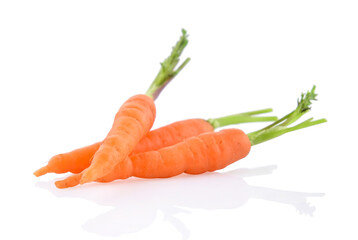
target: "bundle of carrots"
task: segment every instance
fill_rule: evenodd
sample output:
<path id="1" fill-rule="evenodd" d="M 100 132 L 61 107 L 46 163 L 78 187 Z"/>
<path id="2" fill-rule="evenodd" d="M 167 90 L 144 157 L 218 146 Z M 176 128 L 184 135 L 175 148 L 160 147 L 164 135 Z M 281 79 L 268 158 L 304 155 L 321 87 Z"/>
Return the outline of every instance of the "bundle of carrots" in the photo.
<path id="1" fill-rule="evenodd" d="M 125 179 L 132 176 L 144 178 L 168 178 L 182 173 L 199 174 L 224 168 L 230 164 L 248 155 L 252 146 L 269 140 L 289 132 L 326 122 L 325 118 L 315 121 L 311 118 L 295 126 L 290 126 L 311 109 L 312 100 L 316 100 L 315 85 L 311 91 L 301 95 L 296 109 L 280 119 L 270 116 L 255 116 L 259 114 L 271 112 L 272 108 L 236 114 L 218 118 L 204 119 L 191 119 L 175 122 L 151 131 L 156 115 L 156 109 L 154 101 L 165 87 L 185 66 L 190 61 L 189 57 L 176 69 L 181 54 L 188 42 L 186 30 L 182 30 L 182 35 L 172 50 L 170 56 L 163 61 L 159 72 L 145 94 L 134 95 L 124 102 L 117 112 L 112 126 L 104 140 L 66 153 L 56 155 L 50 159 L 47 165 L 34 172 L 37 177 L 49 173 L 64 173 L 69 172 L 74 173 L 63 180 L 54 182 L 58 188 L 65 188 L 92 182 L 109 182 L 119 179 Z M 273 121 L 270 125 L 257 131 L 247 134 L 237 128 L 229 128 L 218 131 L 214 131 L 218 128 L 234 124 L 264 121 Z"/>

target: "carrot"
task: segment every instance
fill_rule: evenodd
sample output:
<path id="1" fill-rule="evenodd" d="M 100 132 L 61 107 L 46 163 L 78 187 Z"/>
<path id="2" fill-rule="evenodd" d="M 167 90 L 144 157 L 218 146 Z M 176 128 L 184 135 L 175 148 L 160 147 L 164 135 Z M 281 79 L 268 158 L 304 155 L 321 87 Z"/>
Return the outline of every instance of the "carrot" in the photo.
<path id="1" fill-rule="evenodd" d="M 131 159 L 133 165 L 132 176 L 144 178 L 165 178 L 175 176 L 182 173 L 197 174 L 203 173 L 207 171 L 214 171 L 222 168 L 236 161 L 245 157 L 249 152 L 251 148 L 250 140 L 244 132 L 238 129 L 225 129 L 218 132 L 205 133 L 188 139 L 171 147 L 163 148 L 157 151 L 153 151 L 141 153 L 134 155 Z"/>
<path id="2" fill-rule="evenodd" d="M 176 66 L 179 62 L 179 58 L 183 50 L 188 43 L 186 31 L 183 28 L 181 37 L 173 48 L 170 56 L 163 61 L 159 72 L 145 94 L 138 94 L 131 97 L 122 105 L 115 116 L 113 124 L 109 132 L 93 156 L 91 163 L 84 171 L 82 176 L 81 183 L 93 181 L 107 174 L 117 162 L 123 161 L 134 148 L 141 139 L 147 134 L 154 123 L 156 112 L 154 101 L 159 95 L 162 90 L 184 67 L 190 60 L 188 57 L 176 70 Z M 35 172 L 35 175 L 40 175 L 48 171 L 47 166 Z M 66 169 L 64 162 L 56 159 L 59 169 Z M 83 154 L 83 149 L 82 149 L 74 154 Z M 89 160 L 88 155 L 85 155 L 85 159 Z M 91 146 L 91 149 L 95 148 L 96 144 Z"/>
<path id="3" fill-rule="evenodd" d="M 146 178 L 165 178 L 175 176 L 182 173 L 197 174 L 221 169 L 247 156 L 251 149 L 251 146 L 264 142 L 289 132 L 326 122 L 326 118 L 315 121 L 311 118 L 291 128 L 290 125 L 301 117 L 310 110 L 311 101 L 316 100 L 315 85 L 310 92 L 301 95 L 301 98 L 296 109 L 282 118 L 270 125 L 260 130 L 247 134 L 238 129 L 225 129 L 218 132 L 208 132 L 186 139 L 181 142 L 171 146 L 162 148 L 158 150 L 140 153 L 127 157 L 125 161 L 116 164 L 111 173 L 105 177 L 97 179 L 98 182 L 107 182 L 119 179 L 125 179 L 131 176 Z M 81 174 L 73 175 L 66 179 L 55 183 L 58 188 L 63 188 L 77 185 Z"/>
<path id="4" fill-rule="evenodd" d="M 146 178 L 165 178 L 175 176 L 182 173 L 195 174 L 200 174 L 209 171 L 213 171 L 221 169 L 247 156 L 253 146 L 280 136 L 286 133 L 294 131 L 326 122 L 326 118 L 313 121 L 313 117 L 293 127 L 289 126 L 300 118 L 311 109 L 312 100 L 316 100 L 315 85 L 312 90 L 302 95 L 295 110 L 266 127 L 257 131 L 247 134 L 238 129 L 225 129 L 218 132 L 204 133 L 198 136 L 189 138 L 178 144 L 155 151 L 146 152 L 137 154 L 131 157 L 132 167 L 131 176 Z M 117 174 L 118 180 L 122 177 L 130 175 L 129 173 L 123 174 Z M 112 178 L 107 180 L 115 180 L 113 175 Z"/>
<path id="5" fill-rule="evenodd" d="M 86 168 L 80 181 L 82 184 L 88 182 L 96 180 L 96 179 L 106 175 L 112 168 L 115 163 L 123 161 L 126 157 L 140 140 L 151 128 L 154 122 L 156 113 L 154 101 L 151 97 L 140 94 L 130 98 L 124 103 L 116 114 L 112 128 L 97 151 L 94 155 L 90 165 L 87 169 Z"/>
<path id="6" fill-rule="evenodd" d="M 144 137 L 143 137 L 130 154 L 131 155 L 141 152 L 155 150 L 175 144 L 189 137 L 198 135 L 201 133 L 212 131 L 217 128 L 235 124 L 252 122 L 273 121 L 278 119 L 275 117 L 259 117 L 253 116 L 258 114 L 271 112 L 273 109 L 264 109 L 262 110 L 254 111 L 231 115 L 218 118 L 213 118 L 206 120 L 197 118 L 179 121 L 173 123 L 151 131 Z M 88 167 L 91 163 L 94 154 L 103 142 L 99 142 L 82 148 L 80 148 L 67 153 L 59 154 L 51 158 L 47 165 L 34 172 L 37 177 L 50 172 L 59 173 L 71 172 L 72 173 L 79 173 Z"/>
<path id="7" fill-rule="evenodd" d="M 180 39 L 174 47 L 170 56 L 161 64 L 161 68 L 157 76 L 148 89 L 145 95 L 141 94 L 129 98 L 120 108 L 116 115 L 111 129 L 101 145 L 94 155 L 89 167 L 84 170 L 80 182 L 82 184 L 93 181 L 108 174 L 116 163 L 121 165 L 132 151 L 137 144 L 149 131 L 154 123 L 156 111 L 154 101 L 162 90 L 175 75 L 190 61 L 189 57 L 178 69 L 174 70 L 179 61 L 179 57 L 188 42 L 186 31 L 182 29 L 182 35 Z"/>
<path id="8" fill-rule="evenodd" d="M 115 130 L 118 126 L 124 123 L 117 124 L 124 119 L 129 117 L 133 121 L 128 125 L 132 125 L 133 131 L 138 127 L 142 129 L 143 133 L 136 137 L 141 139 L 142 135 L 149 131 L 154 121 L 155 116 L 155 106 L 152 100 L 156 99 L 164 88 L 185 66 L 190 60 L 188 57 L 175 71 L 174 69 L 178 63 L 181 54 L 188 42 L 186 30 L 182 29 L 182 36 L 173 48 L 171 54 L 161 63 L 161 67 L 155 79 L 147 90 L 146 95 L 148 96 L 140 95 L 134 97 L 138 99 L 137 102 L 140 106 L 130 103 L 125 102 L 120 110 L 121 114 L 117 113 L 112 127 L 106 138 L 107 138 L 111 135 L 118 135 Z M 88 146 L 71 151 L 71 152 L 59 154 L 52 157 L 49 161 L 47 165 L 35 171 L 34 175 L 38 177 L 51 172 L 58 173 L 64 173 L 69 171 L 74 173 L 78 173 L 89 167 L 93 159 L 94 155 L 105 141 L 100 142 Z M 142 113 L 140 112 L 143 108 L 144 101 L 147 101 L 147 105 L 151 109 L 151 113 L 147 113 L 154 116 L 149 116 L 148 120 L 151 119 L 145 126 L 136 126 Z M 124 131 L 128 131 L 128 129 L 122 129 L 122 136 Z M 136 143 L 138 139 L 132 138 Z M 110 140 L 107 140 L 105 145 L 107 145 Z M 124 106 L 128 106 L 123 111 Z M 118 120 L 120 117 L 122 120 Z M 132 98 L 131 101 L 135 99 Z"/>

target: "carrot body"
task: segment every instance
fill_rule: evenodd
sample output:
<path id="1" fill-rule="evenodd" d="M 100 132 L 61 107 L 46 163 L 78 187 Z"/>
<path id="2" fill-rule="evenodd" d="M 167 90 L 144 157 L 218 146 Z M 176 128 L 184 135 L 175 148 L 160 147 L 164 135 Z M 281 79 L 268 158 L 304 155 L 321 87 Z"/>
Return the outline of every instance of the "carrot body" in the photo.
<path id="1" fill-rule="evenodd" d="M 210 123 L 205 120 L 201 119 L 190 119 L 186 120 L 178 121 L 173 123 L 149 132 L 139 143 L 135 148 L 131 154 L 132 155 L 142 152 L 145 152 L 160 149 L 164 147 L 170 146 L 182 141 L 187 138 L 198 135 L 205 132 L 212 132 L 214 129 Z"/>
<path id="2" fill-rule="evenodd" d="M 200 174 L 209 171 L 213 171 L 221 169 L 236 161 L 245 157 L 249 153 L 251 146 L 250 140 L 244 132 L 238 129 L 226 129 L 218 132 L 204 133 L 198 136 L 189 138 L 177 144 L 170 147 L 163 148 L 157 151 L 151 151 L 137 154 L 131 157 L 131 161 L 133 166 L 133 170 L 132 175 L 137 177 L 146 178 L 165 178 L 175 176 L 184 172 L 190 174 Z"/>
<path id="3" fill-rule="evenodd" d="M 131 155 L 141 152 L 145 152 L 155 150 L 175 144 L 189 137 L 195 136 L 205 132 L 210 132 L 214 130 L 212 126 L 208 121 L 201 119 L 189 119 L 187 120 L 178 121 L 151 131 L 146 136 L 142 138 L 130 154 Z M 34 173 L 36 176 L 40 176 L 50 172 L 59 173 L 71 172 L 72 173 L 79 173 L 90 166 L 93 156 L 99 148 L 102 142 L 100 142 L 81 148 L 75 150 L 67 153 L 59 154 L 51 158 L 46 167 L 41 168 Z"/>
<path id="4" fill-rule="evenodd" d="M 142 138 L 148 133 L 154 122 L 156 111 L 154 102 L 152 98 L 146 95 L 138 94 L 128 99 L 120 108 L 116 115 L 111 129 L 96 153 L 94 155 L 90 166 L 84 170 L 82 177 L 80 181 L 82 183 L 93 181 L 108 174 L 116 163 L 119 163 L 124 160 Z"/>
<path id="5" fill-rule="evenodd" d="M 209 171 L 213 171 L 221 169 L 234 162 L 247 156 L 251 148 L 251 144 L 249 139 L 243 131 L 236 129 L 226 129 L 218 132 L 208 132 L 188 138 L 177 144 L 157 150 L 139 153 L 126 158 L 125 160 L 117 164 L 110 173 L 103 177 L 96 180 L 99 182 L 109 182 L 118 179 L 125 179 L 131 176 L 143 178 L 166 178 L 178 175 L 182 173 L 195 174 L 200 174 Z M 71 176 L 63 180 L 56 182 L 56 187 L 61 188 L 71 187 L 78 184 L 82 173 Z"/>

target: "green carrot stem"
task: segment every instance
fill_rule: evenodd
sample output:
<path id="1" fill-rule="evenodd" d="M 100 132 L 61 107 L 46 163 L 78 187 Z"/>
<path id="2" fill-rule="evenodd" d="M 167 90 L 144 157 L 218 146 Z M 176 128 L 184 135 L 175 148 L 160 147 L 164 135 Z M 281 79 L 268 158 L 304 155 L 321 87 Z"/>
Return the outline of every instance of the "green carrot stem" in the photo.
<path id="1" fill-rule="evenodd" d="M 159 95 L 163 88 L 182 70 L 190 60 L 188 57 L 176 70 L 175 67 L 179 62 L 179 58 L 182 52 L 188 43 L 188 36 L 186 31 L 182 28 L 182 35 L 179 40 L 176 44 L 172 49 L 170 56 L 165 59 L 161 64 L 161 68 L 156 77 L 148 89 L 146 95 L 150 96 L 155 100 Z"/>
<path id="2" fill-rule="evenodd" d="M 268 109 L 265 109 L 254 111 L 230 115 L 218 118 L 211 118 L 207 120 L 213 127 L 214 129 L 234 124 L 246 123 L 253 122 L 257 122 L 276 121 L 278 117 L 272 116 L 264 117 L 260 117 L 252 116 L 258 114 L 272 112 L 271 108 Z"/>
<path id="3" fill-rule="evenodd" d="M 301 94 L 301 99 L 297 101 L 299 102 L 295 110 L 268 126 L 264 128 L 254 132 L 248 134 L 249 140 L 250 138 L 251 145 L 255 145 L 264 142 L 282 135 L 289 132 L 301 129 L 323 123 L 328 121 L 325 119 L 321 119 L 313 121 L 313 117 L 293 127 L 288 127 L 300 118 L 306 113 L 310 111 L 312 102 L 310 101 L 316 100 L 317 93 L 316 95 L 314 91 L 316 87 L 314 85 L 312 89 L 305 94 Z"/>
<path id="4" fill-rule="evenodd" d="M 245 112 L 243 113 L 239 113 L 242 115 L 250 115 L 250 116 L 259 114 L 272 112 L 274 110 L 271 108 L 265 108 L 267 109 L 262 109 L 254 111 Z M 238 114 L 235 114 L 232 116 L 236 115 Z"/>
<path id="5" fill-rule="evenodd" d="M 248 136 L 251 142 L 251 145 L 256 145 L 263 142 L 267 141 L 280 136 L 286 133 L 298 130 L 304 128 L 327 122 L 327 120 L 325 119 L 321 119 L 313 121 L 311 120 L 313 119 L 309 119 L 309 120 L 295 126 L 287 128 L 287 127 L 280 126 L 266 130 L 265 132 L 260 132 L 259 134 L 249 133 Z"/>

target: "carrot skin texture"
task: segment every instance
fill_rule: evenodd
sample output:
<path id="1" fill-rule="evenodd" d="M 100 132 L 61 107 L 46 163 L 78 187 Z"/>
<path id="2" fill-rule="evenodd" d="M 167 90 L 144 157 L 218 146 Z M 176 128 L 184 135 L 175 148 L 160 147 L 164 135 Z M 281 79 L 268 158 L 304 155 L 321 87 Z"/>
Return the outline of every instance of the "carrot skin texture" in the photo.
<path id="1" fill-rule="evenodd" d="M 197 136 L 191 137 L 177 144 L 154 151 L 142 152 L 126 158 L 125 161 L 116 164 L 111 172 L 105 176 L 96 180 L 98 182 L 110 182 L 119 179 L 125 179 L 131 176 L 143 178 L 166 178 L 175 176 L 182 173 L 195 174 L 200 174 L 209 171 L 213 171 L 221 169 L 247 156 L 251 148 L 250 140 L 244 132 L 238 129 L 225 129 L 218 132 L 209 132 L 203 133 Z M 71 176 L 65 179 L 56 182 L 57 188 L 63 188 L 75 186 L 79 184 L 79 180 L 82 173 Z"/>
<path id="2" fill-rule="evenodd" d="M 244 132 L 238 129 L 226 129 L 218 132 L 204 133 L 198 136 L 186 139 L 182 142 L 172 146 L 155 151 L 146 152 L 137 154 L 131 157 L 133 168 L 133 176 L 144 178 L 172 177 L 184 172 L 190 174 L 200 174 L 205 172 L 218 170 L 223 168 L 242 158 L 246 157 L 251 148 L 250 140 Z"/>
<path id="3" fill-rule="evenodd" d="M 211 124 L 205 120 L 197 118 L 199 119 L 191 119 L 179 121 L 173 123 L 151 131 L 144 137 L 139 142 L 130 154 L 131 155 L 138 154 L 136 153 L 150 151 L 173 145 L 187 138 L 198 135 L 205 132 L 211 132 L 214 130 Z M 99 148 L 102 142 L 97 142 L 97 143 L 65 153 L 59 154 L 52 157 L 46 166 L 34 172 L 35 176 L 40 176 L 50 172 L 59 173 L 64 173 L 68 172 L 75 173 L 79 173 L 90 166 L 93 156 Z"/>
<path id="4" fill-rule="evenodd" d="M 93 181 L 108 174 L 116 163 L 123 161 L 134 148 L 140 140 L 142 138 L 148 133 L 154 122 L 156 111 L 154 102 L 152 98 L 143 94 L 139 94 L 131 97 L 122 105 L 116 115 L 111 129 L 96 153 L 94 155 L 90 166 L 86 169 L 84 171 L 80 181 L 81 184 Z"/>
<path id="5" fill-rule="evenodd" d="M 215 130 L 212 125 L 205 120 L 201 119 L 189 119 L 187 120 L 178 121 L 173 123 L 151 131 L 139 142 L 133 151 L 130 155 L 133 155 L 138 153 L 161 149 L 161 148 L 170 146 L 182 141 L 187 138 L 198 135 L 205 132 L 211 132 Z"/>

